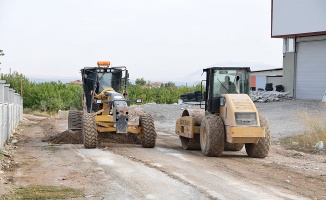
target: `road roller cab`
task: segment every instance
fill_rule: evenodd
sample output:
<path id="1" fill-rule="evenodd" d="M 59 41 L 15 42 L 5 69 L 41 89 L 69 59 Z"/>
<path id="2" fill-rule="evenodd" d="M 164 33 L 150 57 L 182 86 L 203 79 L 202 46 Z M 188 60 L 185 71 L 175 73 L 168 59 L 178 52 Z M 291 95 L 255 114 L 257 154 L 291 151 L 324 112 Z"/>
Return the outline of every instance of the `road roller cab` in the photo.
<path id="1" fill-rule="evenodd" d="M 206 73 L 206 80 L 204 96 L 205 105 L 203 109 L 188 109 L 183 112 L 181 118 L 176 121 L 176 134 L 180 135 L 181 144 L 184 149 L 200 149 L 205 156 L 221 156 L 224 150 L 229 151 L 239 151 L 245 146 L 247 154 L 251 157 L 265 158 L 268 154 L 270 145 L 270 132 L 268 120 L 259 114 L 254 104 L 249 96 L 250 86 L 250 67 L 213 67 L 202 70 Z"/>

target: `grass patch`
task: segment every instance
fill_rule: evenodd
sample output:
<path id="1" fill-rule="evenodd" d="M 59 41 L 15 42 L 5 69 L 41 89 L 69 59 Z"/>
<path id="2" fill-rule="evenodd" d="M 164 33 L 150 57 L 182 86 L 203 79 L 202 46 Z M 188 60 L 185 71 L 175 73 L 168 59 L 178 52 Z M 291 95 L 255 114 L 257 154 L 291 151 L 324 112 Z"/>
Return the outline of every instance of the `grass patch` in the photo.
<path id="1" fill-rule="evenodd" d="M 283 138 L 280 139 L 281 144 L 291 149 L 307 152 L 311 152 L 315 151 L 315 146 L 317 142 L 322 141 L 323 141 L 325 147 L 326 143 L 326 106 L 322 105 L 320 111 L 317 113 L 309 113 L 309 112 L 305 110 L 298 112 L 297 111 L 298 120 L 303 124 L 305 128 L 301 134 Z"/>
<path id="2" fill-rule="evenodd" d="M 8 198 L 13 200 L 16 199 L 31 199 L 36 200 L 55 199 L 69 199 L 73 198 L 82 197 L 84 196 L 84 191 L 81 189 L 77 189 L 61 186 L 41 186 L 35 185 L 37 186 L 31 186 L 19 188 L 18 187 L 15 191 L 15 192 Z"/>
<path id="3" fill-rule="evenodd" d="M 57 116 L 57 112 L 56 111 L 48 112 L 44 111 L 36 110 L 29 108 L 23 108 L 23 113 L 26 114 L 30 114 L 43 117 L 47 117 L 52 116 L 56 117 Z"/>
<path id="4" fill-rule="evenodd" d="M 25 108 L 25 106 L 23 109 L 23 113 L 26 114 L 33 114 L 33 109 L 29 108 Z"/>

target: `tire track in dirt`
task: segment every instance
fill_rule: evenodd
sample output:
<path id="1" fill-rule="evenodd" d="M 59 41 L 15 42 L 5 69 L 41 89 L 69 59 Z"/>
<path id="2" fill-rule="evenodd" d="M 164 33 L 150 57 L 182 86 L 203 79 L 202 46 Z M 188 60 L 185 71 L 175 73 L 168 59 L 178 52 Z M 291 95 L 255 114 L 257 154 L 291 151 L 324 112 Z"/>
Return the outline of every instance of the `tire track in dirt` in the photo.
<path id="1" fill-rule="evenodd" d="M 252 159 L 242 152 L 222 154 L 224 155 L 219 158 L 213 158 L 203 157 L 200 151 L 186 151 L 177 146 L 174 140 L 177 137 L 170 137 L 169 134 L 163 133 L 163 135 L 167 137 L 169 142 L 173 138 L 173 141 L 169 143 L 166 142 L 162 143 L 164 139 L 159 131 L 157 145 L 152 151 L 162 151 L 158 153 L 152 152 L 153 156 L 132 145 L 127 147 L 111 145 L 105 149 L 134 161 L 142 163 L 148 167 L 153 168 L 162 172 L 174 179 L 196 188 L 203 192 L 211 199 L 224 197 L 214 190 L 213 190 L 195 181 L 199 177 L 193 177 L 186 173 L 181 172 L 169 162 L 165 163 L 161 160 L 172 160 L 176 157 L 183 159 L 185 163 L 195 163 L 191 168 L 195 170 L 197 165 L 197 173 L 203 172 L 203 170 L 210 171 L 212 176 L 216 176 L 223 179 L 231 185 L 238 181 L 241 183 L 245 182 L 255 188 L 263 188 L 261 196 L 266 197 L 272 197 L 281 199 L 286 198 L 290 199 L 303 198 L 311 195 L 310 194 L 297 192 L 296 190 L 292 190 L 296 193 L 292 192 L 290 187 L 285 188 L 283 183 L 276 179 L 271 182 L 267 181 L 268 174 L 272 174 L 275 168 L 262 170 L 264 166 L 260 169 L 253 171 L 254 167 L 262 165 L 261 159 Z M 160 154 L 162 153 L 173 155 L 168 158 Z M 178 159 L 174 162 L 179 162 L 184 166 L 184 170 L 187 171 L 186 165 L 181 163 Z M 234 193 L 242 198 L 246 198 L 243 195 Z M 162 159 L 154 159 L 161 155 Z M 246 184 L 240 187 L 247 188 Z M 230 181 L 226 178 L 226 177 L 230 177 Z M 314 191 L 318 191 L 317 187 Z M 244 166 L 243 163 L 247 163 Z M 164 166 L 168 164 L 170 166 Z"/>

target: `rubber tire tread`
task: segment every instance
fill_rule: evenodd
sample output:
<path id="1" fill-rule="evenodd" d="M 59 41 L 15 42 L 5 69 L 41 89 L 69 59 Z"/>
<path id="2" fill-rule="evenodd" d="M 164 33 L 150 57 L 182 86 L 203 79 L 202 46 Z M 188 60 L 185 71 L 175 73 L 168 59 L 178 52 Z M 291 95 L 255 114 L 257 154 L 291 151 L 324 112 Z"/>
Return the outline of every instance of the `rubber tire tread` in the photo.
<path id="1" fill-rule="evenodd" d="M 227 151 L 240 151 L 244 146 L 244 144 L 242 143 L 229 143 L 225 142 L 224 146 L 224 150 Z"/>
<path id="2" fill-rule="evenodd" d="M 154 121 L 151 115 L 147 114 L 146 114 L 139 116 L 139 124 L 142 128 L 142 132 L 141 141 L 142 147 L 147 148 L 154 148 L 155 146 L 157 134 L 155 130 Z"/>
<path id="3" fill-rule="evenodd" d="M 224 149 L 225 137 L 225 133 L 224 124 L 222 118 L 216 115 L 211 114 L 207 114 L 203 119 L 201 124 L 200 133 L 200 140 L 201 150 L 204 156 L 214 157 L 218 157 L 222 155 Z M 203 142 L 203 132 L 205 128 L 206 130 L 206 146 Z"/>
<path id="4" fill-rule="evenodd" d="M 72 118 L 71 111 L 69 111 L 68 114 L 68 129 L 69 131 L 72 127 L 72 124 L 71 126 L 72 122 Z"/>
<path id="5" fill-rule="evenodd" d="M 83 141 L 84 147 L 88 149 L 92 148 L 96 148 L 97 144 L 97 138 L 98 134 L 96 129 L 95 116 L 91 113 L 84 113 L 83 118 L 83 127 L 82 131 L 83 137 Z"/>
<path id="6" fill-rule="evenodd" d="M 74 110 L 70 110 L 68 114 L 68 126 L 70 130 L 77 129 L 82 129 L 82 124 L 83 120 L 82 111 Z"/>
<path id="7" fill-rule="evenodd" d="M 249 157 L 258 158 L 264 158 L 268 155 L 271 143 L 271 139 L 270 128 L 269 122 L 267 118 L 261 115 L 259 115 L 260 124 L 265 130 L 265 137 L 259 139 L 258 143 L 256 144 L 251 143 L 245 144 L 246 151 Z"/>

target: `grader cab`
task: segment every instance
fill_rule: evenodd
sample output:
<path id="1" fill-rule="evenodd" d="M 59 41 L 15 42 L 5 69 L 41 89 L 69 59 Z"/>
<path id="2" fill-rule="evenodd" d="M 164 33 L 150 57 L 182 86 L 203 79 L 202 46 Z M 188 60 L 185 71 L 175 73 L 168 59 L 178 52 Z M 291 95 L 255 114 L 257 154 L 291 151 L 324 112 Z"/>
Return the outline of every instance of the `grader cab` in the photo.
<path id="1" fill-rule="evenodd" d="M 215 67 L 202 70 L 206 73 L 206 82 L 204 95 L 205 109 L 190 109 L 184 110 L 181 117 L 176 121 L 176 134 L 179 135 L 183 149 L 200 149 L 205 156 L 221 156 L 224 150 L 229 151 L 240 151 L 244 146 L 249 157 L 263 158 L 267 156 L 270 148 L 270 129 L 268 120 L 263 116 L 259 114 L 254 104 L 249 96 L 250 86 L 250 68 L 246 67 Z"/>
<path id="2" fill-rule="evenodd" d="M 110 67 L 110 61 L 102 61 L 97 63 L 98 67 L 86 67 L 81 70 L 84 94 L 83 95 L 83 112 L 71 110 L 68 117 L 68 125 L 69 129 L 82 129 L 83 141 L 85 148 L 95 148 L 97 145 L 97 139 L 98 133 L 105 133 L 110 134 L 114 133 L 125 134 L 138 134 L 141 140 L 142 146 L 146 148 L 153 148 L 155 145 L 156 135 L 153 118 L 148 114 L 139 115 L 139 125 L 133 125 L 129 123 L 129 106 L 131 102 L 136 102 L 140 103 L 142 99 L 132 100 L 128 100 L 127 97 L 128 70 L 124 66 L 120 67 Z"/>

